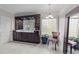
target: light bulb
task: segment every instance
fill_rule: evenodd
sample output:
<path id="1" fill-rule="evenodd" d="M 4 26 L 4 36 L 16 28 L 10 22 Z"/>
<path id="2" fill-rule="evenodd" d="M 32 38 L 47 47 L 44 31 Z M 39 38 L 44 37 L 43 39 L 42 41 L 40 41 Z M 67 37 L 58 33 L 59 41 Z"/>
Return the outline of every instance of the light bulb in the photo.
<path id="1" fill-rule="evenodd" d="M 52 19 L 55 18 L 51 15 L 49 15 L 45 18 L 48 19 Z"/>

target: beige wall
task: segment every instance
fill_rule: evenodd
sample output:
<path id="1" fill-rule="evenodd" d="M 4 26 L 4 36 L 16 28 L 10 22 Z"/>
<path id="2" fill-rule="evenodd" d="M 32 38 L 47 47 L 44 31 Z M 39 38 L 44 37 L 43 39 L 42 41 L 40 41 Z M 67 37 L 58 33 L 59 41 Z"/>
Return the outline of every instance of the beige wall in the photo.
<path id="1" fill-rule="evenodd" d="M 5 10 L 0 9 L 0 45 L 1 43 L 5 43 L 11 41 L 12 41 L 12 32 L 14 28 L 14 15 L 10 13 L 5 11 Z"/>

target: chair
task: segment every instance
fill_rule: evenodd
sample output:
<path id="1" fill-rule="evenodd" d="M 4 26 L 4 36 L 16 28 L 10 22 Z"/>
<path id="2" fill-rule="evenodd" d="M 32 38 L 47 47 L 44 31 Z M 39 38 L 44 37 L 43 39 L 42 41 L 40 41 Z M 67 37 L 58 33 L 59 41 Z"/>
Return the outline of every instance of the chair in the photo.
<path id="1" fill-rule="evenodd" d="M 71 40 L 68 40 L 68 44 L 70 47 L 70 52 L 72 55 L 72 48 L 76 48 L 77 44 L 78 43 Z"/>
<path id="2" fill-rule="evenodd" d="M 51 40 L 52 44 L 55 43 L 55 51 L 56 49 L 56 45 L 60 46 L 59 45 L 59 37 L 60 33 L 58 32 L 52 32 L 52 37 L 51 35 L 48 39 L 48 45 Z"/>

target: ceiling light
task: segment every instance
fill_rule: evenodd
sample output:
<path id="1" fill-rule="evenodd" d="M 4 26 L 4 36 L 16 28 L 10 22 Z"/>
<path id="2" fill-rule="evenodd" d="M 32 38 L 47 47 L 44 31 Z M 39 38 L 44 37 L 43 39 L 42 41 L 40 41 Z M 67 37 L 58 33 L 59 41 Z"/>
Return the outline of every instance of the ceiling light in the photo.
<path id="1" fill-rule="evenodd" d="M 52 19 L 55 18 L 51 15 L 49 15 L 45 18 L 48 19 Z"/>
<path id="2" fill-rule="evenodd" d="M 46 15 L 46 19 L 53 19 L 54 18 L 51 13 L 52 13 L 51 10 L 51 4 L 48 5 L 49 9 L 49 12 L 47 17 Z"/>

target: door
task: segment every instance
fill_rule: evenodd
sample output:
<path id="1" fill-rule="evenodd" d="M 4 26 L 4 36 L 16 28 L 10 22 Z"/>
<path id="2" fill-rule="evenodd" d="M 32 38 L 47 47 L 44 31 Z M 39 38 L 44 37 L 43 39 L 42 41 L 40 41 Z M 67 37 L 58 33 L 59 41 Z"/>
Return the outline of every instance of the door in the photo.
<path id="1" fill-rule="evenodd" d="M 64 43 L 63 48 L 63 53 L 66 54 L 67 54 L 68 48 L 68 42 L 69 30 L 69 21 L 70 17 L 67 17 L 65 24 L 65 28 L 64 35 L 64 41 L 63 45 Z"/>

